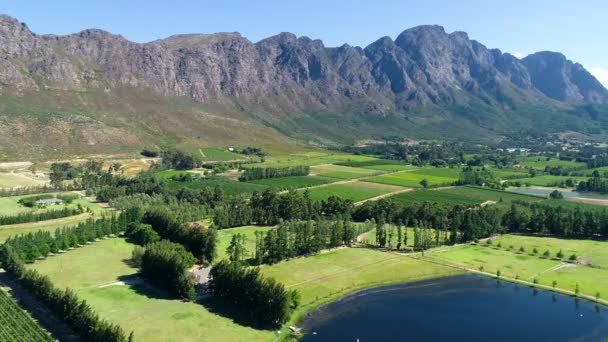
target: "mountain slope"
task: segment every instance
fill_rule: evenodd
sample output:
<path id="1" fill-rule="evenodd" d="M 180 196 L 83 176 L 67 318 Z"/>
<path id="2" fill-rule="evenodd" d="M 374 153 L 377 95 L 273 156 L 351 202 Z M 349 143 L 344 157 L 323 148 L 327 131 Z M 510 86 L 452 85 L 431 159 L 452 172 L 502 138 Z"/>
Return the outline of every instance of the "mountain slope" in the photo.
<path id="1" fill-rule="evenodd" d="M 349 143 L 361 138 L 394 135 L 433 139 L 444 138 L 482 140 L 495 139 L 503 133 L 532 126 L 547 131 L 604 129 L 604 115 L 589 114 L 588 106 L 608 104 L 608 91 L 579 64 L 574 64 L 559 54 L 543 52 L 519 59 L 470 39 L 465 32 L 446 33 L 441 26 L 421 26 L 406 30 L 395 39 L 384 37 L 364 48 L 346 46 L 326 48 L 321 41 L 284 33 L 253 43 L 236 33 L 178 35 L 144 44 L 131 42 L 118 35 L 98 30 L 88 30 L 65 36 L 37 35 L 15 19 L 0 15 L 0 132 L 9 132 L 1 138 L 0 152 L 7 158 L 27 152 L 51 154 L 96 153 L 108 150 L 135 149 L 147 144 L 246 144 L 249 136 L 252 143 L 289 147 L 296 140 L 318 144 Z M 70 134 L 56 134 L 52 128 L 38 142 L 30 133 L 46 121 L 66 128 Z"/>

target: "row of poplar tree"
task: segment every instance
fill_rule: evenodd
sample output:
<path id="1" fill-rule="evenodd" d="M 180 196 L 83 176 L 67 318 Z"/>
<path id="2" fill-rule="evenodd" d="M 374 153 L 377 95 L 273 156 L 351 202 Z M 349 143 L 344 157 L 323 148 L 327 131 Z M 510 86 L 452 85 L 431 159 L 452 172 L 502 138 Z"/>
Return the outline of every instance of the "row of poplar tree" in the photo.
<path id="1" fill-rule="evenodd" d="M 36 222 L 67 217 L 81 214 L 85 212 L 85 209 L 79 204 L 77 207 L 73 208 L 64 207 L 59 210 L 51 210 L 37 213 L 31 212 L 20 213 L 20 214 L 9 216 L 0 216 L 0 225 L 22 224 L 23 223 Z"/>
<path id="2" fill-rule="evenodd" d="M 298 165 L 300 166 L 274 167 L 257 167 L 245 168 L 240 177 L 239 180 L 244 181 L 256 180 L 257 179 L 276 178 L 294 176 L 307 176 L 311 170 L 309 166 Z"/>

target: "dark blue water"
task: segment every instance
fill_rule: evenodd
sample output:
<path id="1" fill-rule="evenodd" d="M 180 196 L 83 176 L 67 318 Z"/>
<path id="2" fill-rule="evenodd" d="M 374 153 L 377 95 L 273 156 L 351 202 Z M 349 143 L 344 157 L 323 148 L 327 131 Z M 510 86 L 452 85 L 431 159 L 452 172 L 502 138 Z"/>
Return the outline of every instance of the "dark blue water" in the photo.
<path id="1" fill-rule="evenodd" d="M 303 319 L 302 326 L 305 336 L 300 340 L 305 342 L 320 341 L 500 341 L 608 341 L 608 308 L 587 301 L 484 277 L 471 275 L 465 275 L 408 284 L 376 288 L 356 293 L 311 312 Z"/>

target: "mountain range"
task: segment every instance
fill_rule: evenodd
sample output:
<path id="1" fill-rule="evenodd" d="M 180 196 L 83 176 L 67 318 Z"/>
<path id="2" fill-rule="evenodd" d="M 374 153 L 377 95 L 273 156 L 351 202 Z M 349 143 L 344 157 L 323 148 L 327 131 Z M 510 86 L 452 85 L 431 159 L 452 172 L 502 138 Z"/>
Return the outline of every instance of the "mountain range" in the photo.
<path id="1" fill-rule="evenodd" d="M 580 64 L 572 62 L 559 52 L 539 51 L 522 59 L 496 49 L 490 49 L 461 32 L 448 33 L 440 26 L 420 26 L 405 30 L 395 38 L 383 37 L 364 48 L 351 46 L 325 47 L 322 41 L 283 33 L 254 43 L 236 33 L 178 35 L 143 44 L 132 42 L 118 35 L 94 29 L 63 36 L 34 34 L 24 23 L 8 16 L 0 16 L 0 158 L 55 158 L 78 154 L 109 153 L 170 144 L 184 147 L 257 145 L 271 149 L 290 149 L 298 146 L 350 144 L 363 139 L 397 136 L 415 139 L 438 139 L 480 141 L 494 141 L 519 130 L 533 130 L 555 133 L 573 131 L 601 137 L 608 126 L 608 90 Z"/>

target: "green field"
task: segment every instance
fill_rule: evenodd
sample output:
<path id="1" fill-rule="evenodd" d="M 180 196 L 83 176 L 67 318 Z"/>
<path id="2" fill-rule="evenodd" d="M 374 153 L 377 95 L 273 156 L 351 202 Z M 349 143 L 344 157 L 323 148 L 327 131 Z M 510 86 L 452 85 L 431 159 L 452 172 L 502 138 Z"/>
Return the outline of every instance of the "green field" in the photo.
<path id="1" fill-rule="evenodd" d="M 185 171 L 177 170 L 169 169 L 171 170 L 164 170 L 157 172 L 154 173 L 154 176 L 159 179 L 162 179 L 166 180 L 171 178 L 175 176 L 184 175 L 188 175 L 195 176 L 199 175 L 197 173 Z"/>
<path id="2" fill-rule="evenodd" d="M 443 190 L 419 190 L 401 193 L 388 198 L 393 201 L 408 205 L 416 203 L 431 202 L 448 205 L 454 205 L 458 204 L 463 205 L 471 205 L 480 204 L 484 202 L 478 198 L 473 198 L 457 192 L 448 192 L 442 189 Z"/>
<path id="3" fill-rule="evenodd" d="M 397 227 L 394 225 L 387 225 L 385 227 L 387 234 L 391 235 L 392 233 L 393 239 L 387 239 L 387 249 L 397 249 Z M 362 243 L 372 245 L 376 245 L 376 230 L 374 229 L 358 236 L 357 240 Z M 407 227 L 407 244 L 402 245 L 402 249 L 406 249 L 405 247 L 414 247 L 414 240 L 415 236 L 413 227 Z M 434 229 L 430 229 L 434 232 L 437 231 Z"/>
<path id="4" fill-rule="evenodd" d="M 470 200 L 474 200 L 482 202 L 488 201 L 503 202 L 509 203 L 515 200 L 533 202 L 545 200 L 542 197 L 511 192 L 473 186 L 463 186 L 461 187 L 457 187 L 435 190 L 439 192 L 449 194 L 453 194 L 469 198 Z"/>
<path id="5" fill-rule="evenodd" d="M 224 161 L 239 160 L 243 160 L 247 158 L 243 155 L 231 152 L 213 148 L 200 148 L 193 151 L 204 161 Z"/>
<path id="6" fill-rule="evenodd" d="M 421 188 L 423 186 L 419 183 L 425 178 L 429 183 L 429 186 L 440 186 L 453 184 L 454 182 L 458 180 L 459 169 L 441 168 L 425 168 L 412 171 L 407 171 L 378 176 L 365 179 L 365 181 L 369 182 L 409 187 Z"/>
<path id="7" fill-rule="evenodd" d="M 484 271 L 495 275 L 497 270 L 501 270 L 501 276 L 529 281 L 537 280 L 539 284 L 551 286 L 555 280 L 558 288 L 574 292 L 577 283 L 581 293 L 593 297 L 598 291 L 603 297 L 608 291 L 608 242 L 584 240 L 570 240 L 545 237 L 536 237 L 512 235 L 504 235 L 494 239 L 491 248 L 485 244 L 460 246 L 452 248 L 441 248 L 427 254 L 428 258 L 462 266 L 472 269 L 478 269 L 483 265 Z M 578 256 L 578 263 L 569 263 L 564 261 L 573 253 Z M 560 249 L 564 254 L 564 258 L 560 260 L 553 259 Z M 551 253 L 551 259 L 539 257 L 547 250 Z M 520 247 L 524 247 L 524 253 L 519 251 Z M 534 248 L 538 249 L 538 254 L 533 253 Z"/>
<path id="8" fill-rule="evenodd" d="M 31 342 L 54 341 L 47 331 L 32 319 L 30 315 L 26 312 L 10 297 L 0 288 L 0 341 L 7 342 Z"/>
<path id="9" fill-rule="evenodd" d="M 363 168 L 359 168 L 337 165 L 320 165 L 311 167 L 310 173 L 317 176 L 326 177 L 340 179 L 345 180 L 354 179 L 371 176 L 382 173 L 381 171 L 367 169 Z"/>
<path id="10" fill-rule="evenodd" d="M 389 284 L 401 283 L 443 276 L 458 274 L 459 272 L 454 269 L 421 261 L 401 255 L 363 248 L 345 248 L 304 258 L 298 258 L 261 268 L 263 274 L 277 279 L 285 284 L 288 289 L 297 289 L 302 295 L 302 306 L 294 316 L 292 320 L 294 323 L 302 313 L 318 305 L 359 289 Z"/>
<path id="11" fill-rule="evenodd" d="M 301 188 L 314 186 L 336 182 L 337 180 L 332 178 L 316 176 L 291 176 L 289 177 L 271 178 L 255 180 L 250 181 L 247 183 L 252 183 L 267 186 L 271 188 L 281 190 L 285 190 Z"/>
<path id="12" fill-rule="evenodd" d="M 280 167 L 305 165 L 311 166 L 318 165 L 354 161 L 366 161 L 379 159 L 374 157 L 348 154 L 341 154 L 326 152 L 307 152 L 305 153 L 292 154 L 285 156 L 273 156 L 267 157 L 264 163 L 249 164 L 243 167 L 251 166 L 252 167 Z"/>
<path id="13" fill-rule="evenodd" d="M 560 160 L 555 158 L 551 158 L 535 156 L 524 157 L 520 162 L 520 165 L 523 167 L 536 169 L 539 170 L 543 170 L 547 167 L 559 167 L 573 169 L 582 169 L 586 168 L 586 164 L 581 162 L 572 161 L 566 160 Z"/>
<path id="14" fill-rule="evenodd" d="M 226 194 L 230 195 L 247 194 L 256 191 L 261 192 L 267 189 L 269 186 L 247 182 L 241 182 L 220 176 L 214 176 L 197 179 L 193 181 L 182 182 L 170 180 L 166 183 L 169 189 L 176 191 L 181 188 L 200 189 L 207 187 L 212 187 L 219 186 Z"/>
<path id="15" fill-rule="evenodd" d="M 270 227 L 249 226 L 241 227 L 227 229 L 223 229 L 218 231 L 217 251 L 217 256 L 215 260 L 218 261 L 227 257 L 226 250 L 230 244 L 232 237 L 237 234 L 243 234 L 245 237 L 245 247 L 248 252 L 247 258 L 253 257 L 255 252 L 255 232 L 260 231 L 265 232 L 273 228 Z"/>
<path id="16" fill-rule="evenodd" d="M 353 182 L 324 186 L 310 189 L 310 195 L 313 200 L 324 200 L 331 196 L 338 196 L 338 197 L 351 199 L 356 202 L 393 192 L 403 190 L 403 188 L 395 186 L 389 185 L 355 181 Z"/>
<path id="17" fill-rule="evenodd" d="M 94 211 L 99 211 L 99 206 L 83 199 L 74 199 L 72 204 L 58 205 L 54 205 L 41 208 L 36 207 L 32 208 L 21 205 L 18 201 L 22 198 L 26 197 L 37 196 L 35 195 L 29 195 L 23 196 L 0 197 L 0 216 L 10 216 L 30 212 L 37 213 L 55 210 L 61 210 L 66 206 L 69 208 L 75 208 L 79 204 L 84 207 L 88 207 Z M 64 194 L 75 195 L 72 193 L 66 192 L 68 193 L 50 193 L 55 195 Z"/>
<path id="18" fill-rule="evenodd" d="M 511 169 L 497 169 L 489 168 L 489 170 L 501 179 L 513 179 L 524 178 L 529 177 L 529 173 L 521 170 Z"/>
<path id="19" fill-rule="evenodd" d="M 418 169 L 418 167 L 413 166 L 406 163 L 402 161 L 381 159 L 377 159 L 379 160 L 360 161 L 338 162 L 337 165 L 362 168 L 384 171 L 398 171 Z"/>
<path id="20" fill-rule="evenodd" d="M 62 228 L 68 226 L 74 226 L 81 222 L 85 221 L 91 217 L 91 213 L 84 213 L 84 214 L 62 218 L 50 220 L 36 222 L 11 225 L 4 225 L 0 226 L 0 243 L 5 241 L 9 237 L 14 235 L 25 234 L 42 230 L 43 231 L 54 231 L 58 228 Z"/>
<path id="21" fill-rule="evenodd" d="M 573 179 L 575 183 L 582 181 L 586 181 L 589 179 L 586 177 L 579 177 L 563 176 L 543 175 L 532 177 L 516 179 L 514 181 L 533 186 L 560 186 L 564 184 L 568 179 Z"/>
<path id="22" fill-rule="evenodd" d="M 255 341 L 273 341 L 275 334 L 271 331 L 262 331 L 239 325 L 229 318 L 213 313 L 200 304 L 166 299 L 157 291 L 145 285 L 120 285 L 115 283 L 138 272 L 128 264 L 134 246 L 119 238 L 100 241 L 88 246 L 40 261 L 31 266 L 50 276 L 54 284 L 60 288 L 70 287 L 76 290 L 80 298 L 85 300 L 102 317 L 123 327 L 127 332 L 134 331 L 136 341 Z"/>

